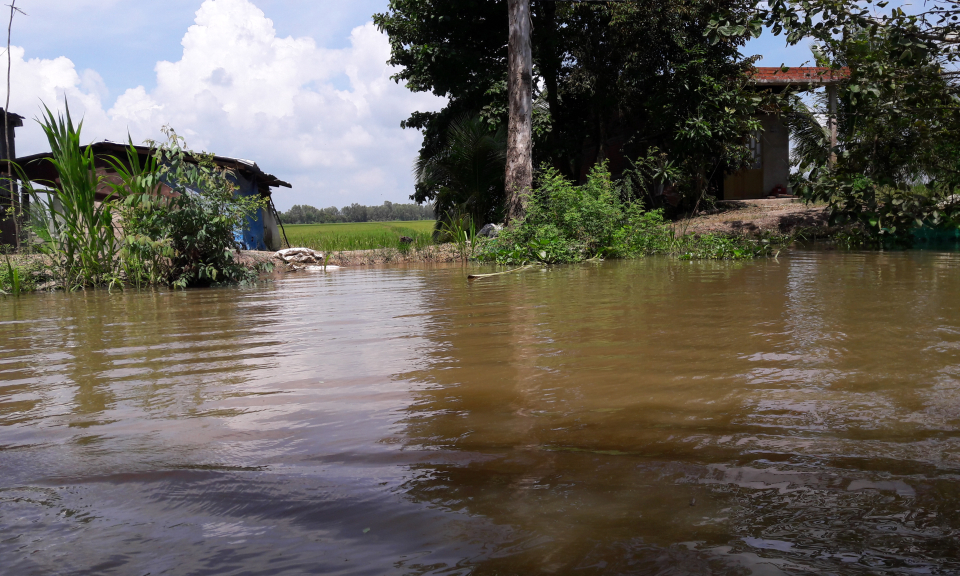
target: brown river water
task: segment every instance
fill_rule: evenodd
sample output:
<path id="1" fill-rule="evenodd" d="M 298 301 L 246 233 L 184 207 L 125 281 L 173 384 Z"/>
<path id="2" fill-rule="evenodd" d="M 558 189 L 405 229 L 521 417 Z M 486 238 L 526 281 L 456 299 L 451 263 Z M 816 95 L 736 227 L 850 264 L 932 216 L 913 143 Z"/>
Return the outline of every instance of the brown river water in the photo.
<path id="1" fill-rule="evenodd" d="M 960 574 L 960 253 L 859 253 L 797 251 L 772 259 L 740 263 L 656 259 L 556 267 L 468 282 L 461 266 L 345 270 L 287 277 L 255 287 L 174 292 L 45 294 L 0 298 L 0 575 L 333 574 Z"/>

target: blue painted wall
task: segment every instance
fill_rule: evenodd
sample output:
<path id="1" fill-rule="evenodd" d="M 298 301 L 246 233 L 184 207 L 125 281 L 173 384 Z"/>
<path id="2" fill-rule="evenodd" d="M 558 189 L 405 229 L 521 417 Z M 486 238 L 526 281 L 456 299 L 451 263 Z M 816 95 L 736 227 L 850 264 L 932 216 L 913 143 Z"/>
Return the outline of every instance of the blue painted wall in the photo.
<path id="1" fill-rule="evenodd" d="M 248 216 L 246 222 L 245 230 L 235 230 L 234 234 L 237 241 L 245 250 L 259 250 L 263 251 L 268 250 L 264 240 L 264 222 L 262 209 L 258 209 L 256 212 Z M 250 196 L 259 195 L 259 191 L 257 185 L 256 180 L 248 180 L 238 174 L 231 178 L 238 187 L 234 194 L 245 197 Z"/>
<path id="2" fill-rule="evenodd" d="M 233 231 L 235 239 L 245 250 L 259 250 L 264 251 L 269 250 L 265 243 L 263 210 L 259 209 L 247 217 L 245 229 Z M 250 196 L 259 195 L 256 179 L 249 180 L 238 174 L 228 173 L 228 179 L 237 186 L 236 195 L 241 196 Z"/>

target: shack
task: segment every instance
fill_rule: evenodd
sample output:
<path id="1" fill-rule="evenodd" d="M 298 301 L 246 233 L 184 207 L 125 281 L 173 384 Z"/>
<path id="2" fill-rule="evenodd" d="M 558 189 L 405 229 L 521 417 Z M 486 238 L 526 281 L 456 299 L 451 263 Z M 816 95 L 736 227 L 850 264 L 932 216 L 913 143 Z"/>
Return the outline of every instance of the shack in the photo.
<path id="1" fill-rule="evenodd" d="M 0 183 L 0 245 L 13 246 L 17 245 L 16 236 L 17 227 L 12 217 L 8 216 L 8 210 L 14 206 L 14 200 L 19 192 L 16 186 L 12 186 L 4 178 Z M 15 148 L 15 128 L 22 127 L 24 118 L 17 114 L 7 112 L 0 107 L 0 149 L 0 160 L 5 160 L 16 157 Z M 20 200 L 23 208 L 27 208 L 29 204 L 29 198 L 24 195 Z M 5 164 L 0 164 L 0 168 L 5 171 Z M 9 141 L 9 151 L 7 145 Z"/>
<path id="2" fill-rule="evenodd" d="M 778 115 L 764 114 L 758 117 L 763 128 L 751 136 L 748 143 L 753 157 L 753 163 L 745 169 L 726 176 L 723 183 L 723 200 L 757 199 L 787 195 L 790 170 L 790 135 L 787 127 Z M 826 67 L 757 67 L 752 75 L 751 83 L 759 89 L 765 89 L 779 92 L 791 87 L 802 90 L 810 90 L 822 87 L 827 88 L 829 105 L 828 125 L 831 145 L 835 149 L 837 142 L 836 118 L 837 86 L 849 77 L 849 68 L 836 70 Z"/>
<path id="3" fill-rule="evenodd" d="M 291 185 L 264 171 L 253 161 L 214 155 L 213 160 L 219 167 L 229 170 L 230 178 L 237 187 L 236 194 L 244 196 L 258 195 L 267 200 L 265 207 L 248 216 L 246 229 L 237 232 L 237 240 L 246 250 L 279 250 L 282 246 L 279 217 L 272 200 L 272 189 L 278 187 L 291 188 Z M 114 192 L 108 183 L 118 183 L 120 179 L 107 160 L 108 156 L 119 162 L 127 163 L 127 145 L 109 141 L 102 141 L 91 145 L 94 153 L 96 170 L 104 179 L 97 193 L 97 200 L 104 201 Z M 57 174 L 52 164 L 45 160 L 51 158 L 50 152 L 17 158 L 17 162 L 23 169 L 29 180 L 47 186 L 57 186 Z M 145 146 L 135 146 L 141 162 L 145 162 L 153 150 Z M 162 194 L 172 194 L 170 187 L 163 184 Z"/>

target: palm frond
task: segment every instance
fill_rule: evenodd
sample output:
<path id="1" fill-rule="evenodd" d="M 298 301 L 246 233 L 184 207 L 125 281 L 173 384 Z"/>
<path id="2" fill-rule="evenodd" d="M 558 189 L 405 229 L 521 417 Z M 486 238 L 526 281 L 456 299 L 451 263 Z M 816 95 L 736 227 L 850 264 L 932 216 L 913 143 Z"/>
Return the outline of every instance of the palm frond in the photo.
<path id="1" fill-rule="evenodd" d="M 826 127 L 820 123 L 814 111 L 808 105 L 798 98 L 792 101 L 792 110 L 784 116 L 784 121 L 789 128 L 792 141 L 791 164 L 799 168 L 802 172 L 814 166 L 820 166 L 826 163 L 830 156 L 830 135 Z"/>
<path id="2" fill-rule="evenodd" d="M 430 190 L 430 196 L 434 201 L 436 215 L 465 212 L 478 222 L 489 222 L 498 218 L 498 211 L 502 205 L 504 173 L 506 154 L 506 130 L 502 127 L 494 130 L 480 117 L 463 116 L 452 122 L 447 129 L 445 147 L 438 153 L 429 157 L 420 156 L 415 166 L 415 174 L 418 186 Z"/>

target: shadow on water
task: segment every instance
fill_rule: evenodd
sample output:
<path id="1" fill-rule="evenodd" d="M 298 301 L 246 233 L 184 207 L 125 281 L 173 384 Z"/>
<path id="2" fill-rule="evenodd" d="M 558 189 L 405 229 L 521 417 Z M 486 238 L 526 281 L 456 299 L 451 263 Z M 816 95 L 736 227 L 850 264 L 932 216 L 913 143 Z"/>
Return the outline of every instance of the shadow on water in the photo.
<path id="1" fill-rule="evenodd" d="M 682 262 L 664 259 L 571 266 L 467 282 L 460 267 L 355 270 L 290 278 L 265 288 L 174 293 L 42 295 L 0 301 L 0 558 L 15 574 L 796 574 L 957 573 L 960 569 L 960 382 L 960 260 L 953 254 L 796 252 L 776 259 L 743 263 Z"/>

